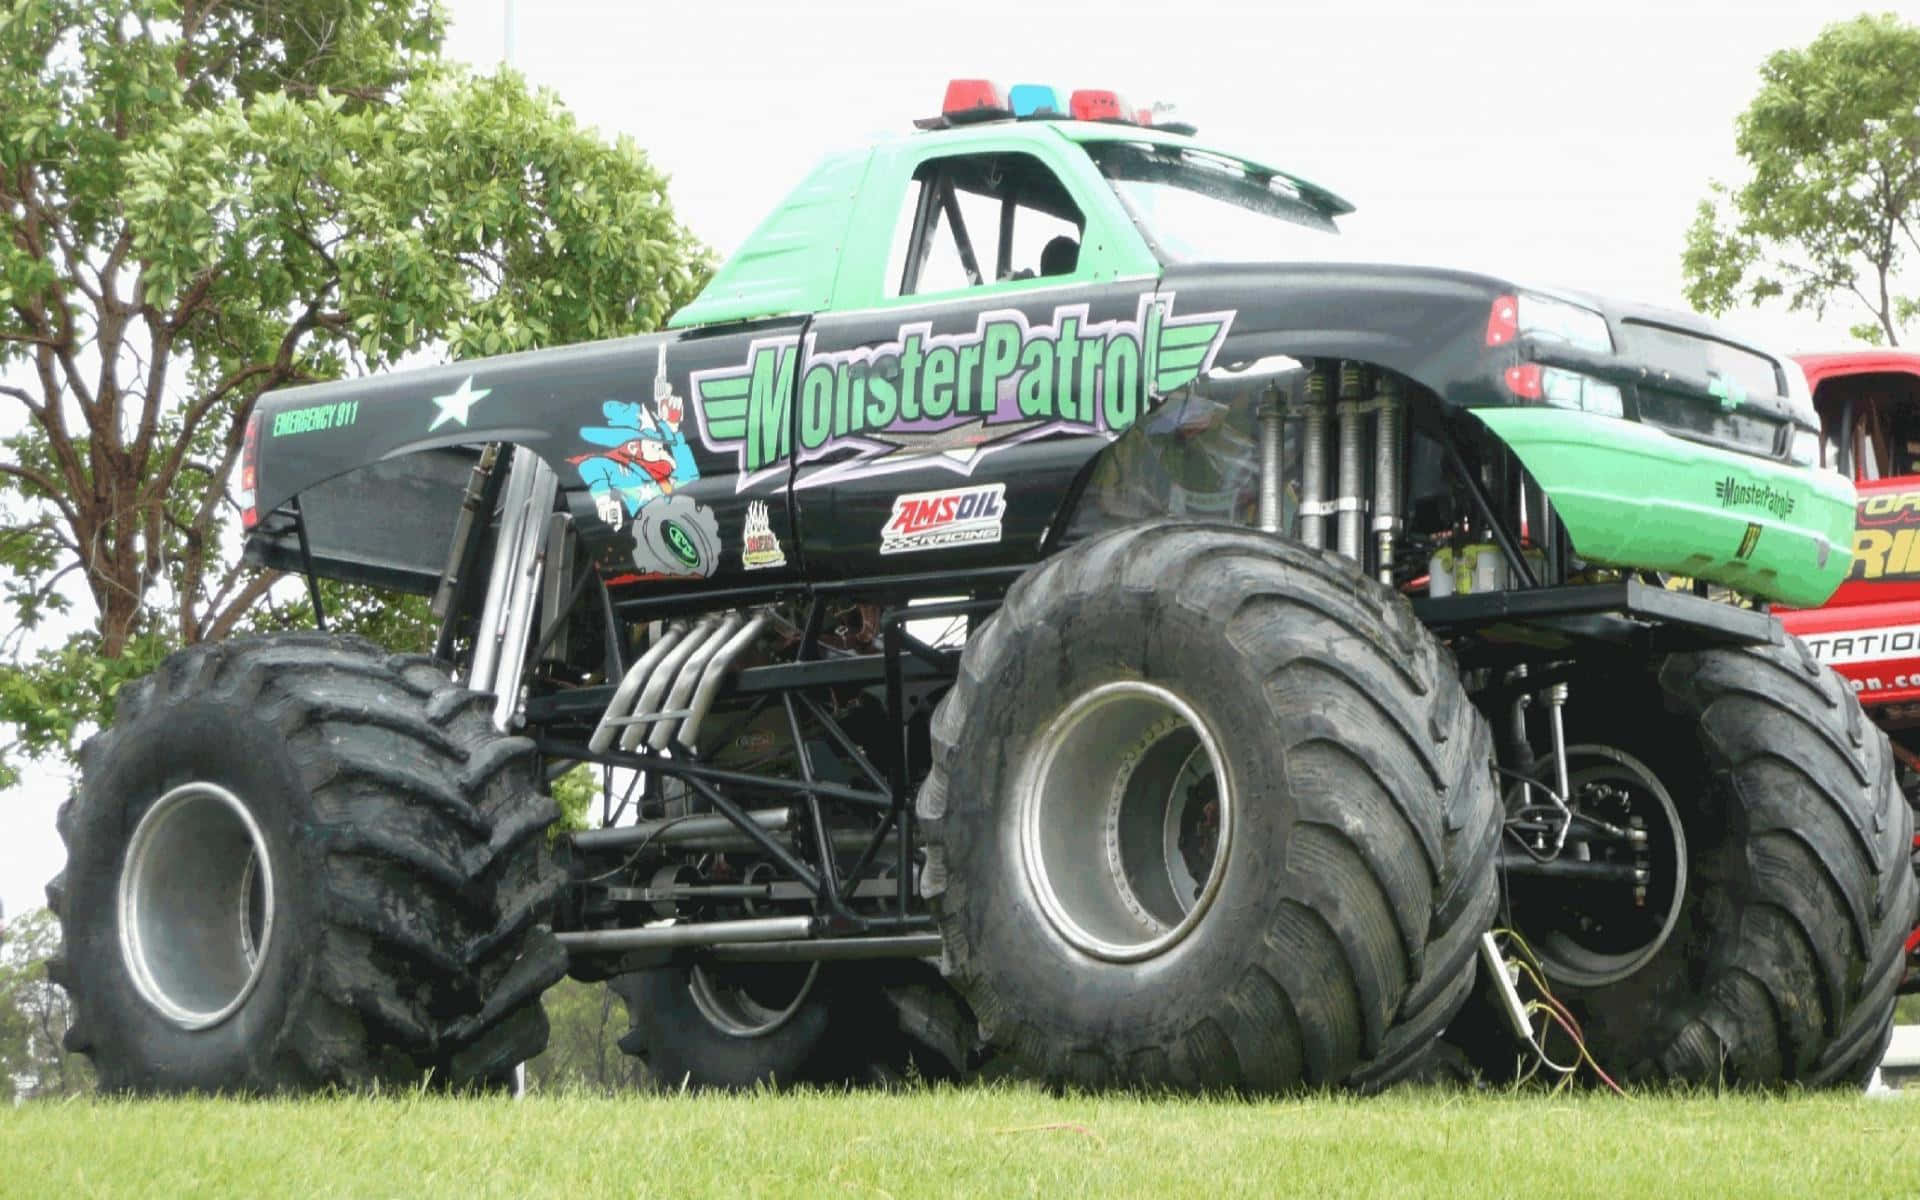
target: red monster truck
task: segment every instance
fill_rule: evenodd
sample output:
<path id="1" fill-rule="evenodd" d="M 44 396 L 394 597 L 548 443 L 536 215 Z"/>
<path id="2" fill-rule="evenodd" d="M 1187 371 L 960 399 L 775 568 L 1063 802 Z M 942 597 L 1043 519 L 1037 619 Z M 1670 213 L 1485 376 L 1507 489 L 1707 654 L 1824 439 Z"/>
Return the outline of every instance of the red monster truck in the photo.
<path id="1" fill-rule="evenodd" d="M 1887 732 L 1909 803 L 1920 803 L 1920 353 L 1876 350 L 1799 356 L 1822 423 L 1822 464 L 1854 479 L 1858 505 L 1852 571 L 1822 608 L 1779 613 L 1786 630 L 1802 639 L 1814 656 L 1847 679 L 1870 716 Z M 1909 961 L 1920 944 L 1919 928 L 1908 939 Z M 1916 973 L 1911 971 L 1902 991 L 1916 990 Z M 1916 869 L 1920 869 L 1920 838 L 1916 839 Z"/>
<path id="2" fill-rule="evenodd" d="M 1920 766 L 1920 503 L 1920 353 L 1873 351 L 1800 356 L 1822 423 L 1822 464 L 1855 480 L 1858 508 L 1853 564 L 1847 580 L 1821 608 L 1781 613 L 1787 630 L 1805 640 L 1814 656 L 1847 678 L 1865 706 L 1889 733 L 1898 756 L 1910 770 Z"/>

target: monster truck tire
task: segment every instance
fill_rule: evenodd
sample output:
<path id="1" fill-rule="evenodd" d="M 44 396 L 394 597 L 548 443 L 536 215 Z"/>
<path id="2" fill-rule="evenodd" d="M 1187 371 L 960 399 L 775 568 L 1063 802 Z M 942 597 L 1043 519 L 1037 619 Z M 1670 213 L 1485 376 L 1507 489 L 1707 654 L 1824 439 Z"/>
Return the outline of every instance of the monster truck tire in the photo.
<path id="1" fill-rule="evenodd" d="M 566 956 L 544 923 L 563 882 L 548 854 L 545 831 L 557 810 L 537 786 L 531 742 L 495 733 L 488 714 L 492 698 L 454 686 L 428 659 L 388 655 L 358 638 L 298 635 L 190 647 L 120 694 L 115 724 L 81 749 L 82 785 L 58 816 L 69 862 L 47 891 L 63 930 L 63 947 L 49 971 L 71 994 L 76 1014 L 66 1044 L 90 1056 L 107 1091 L 281 1092 L 419 1081 L 481 1086 L 542 1050 L 549 1030 L 539 994 L 564 973 Z"/>
<path id="2" fill-rule="evenodd" d="M 651 501 L 642 506 L 633 523 L 633 564 L 643 575 L 669 577 L 705 577 L 717 570 L 721 548 L 717 520 L 712 511 L 682 492 Z"/>
<path id="3" fill-rule="evenodd" d="M 1688 1083 L 1862 1085 L 1884 1054 L 1915 911 L 1917 885 L 1911 868 L 1912 816 L 1897 784 L 1886 736 L 1868 721 L 1847 684 L 1792 638 L 1789 645 L 1673 654 L 1660 661 L 1653 679 L 1659 695 L 1630 691 L 1603 695 L 1597 722 L 1618 721 L 1624 750 L 1644 756 L 1676 801 L 1687 846 L 1687 881 L 1674 930 L 1653 956 L 1623 979 L 1597 987 L 1560 986 L 1558 993 L 1582 1024 L 1590 1049 L 1603 1068 L 1631 1079 Z"/>
<path id="4" fill-rule="evenodd" d="M 630 1030 L 620 1041 L 621 1050 L 637 1057 L 654 1085 L 670 1089 L 729 1090 L 809 1084 L 889 1084 L 913 1074 L 928 1079 L 955 1078 L 966 1065 L 972 1024 L 956 1000 L 941 1007 L 911 975 L 913 964 L 863 966 L 787 964 L 772 969 L 741 964 L 722 968 L 677 966 L 625 973 L 608 982 L 626 1004 Z"/>
<path id="5" fill-rule="evenodd" d="M 1027 573 L 965 649 L 959 677 L 932 720 L 933 766 L 917 800 L 928 853 L 922 880 L 943 933 L 943 970 L 974 1009 L 981 1035 L 1027 1070 L 1057 1084 L 1271 1092 L 1307 1085 L 1381 1086 L 1422 1068 L 1473 980 L 1475 942 L 1495 913 L 1498 808 L 1487 725 L 1464 696 L 1451 658 L 1396 595 L 1344 560 L 1241 528 L 1156 522 L 1083 542 Z M 1214 821 L 1210 858 L 1187 834 Z M 1213 774 L 1179 790 L 1203 755 Z M 1152 851 L 1154 819 L 1162 822 L 1158 867 Z M 1170 784 L 1165 764 L 1185 755 Z"/>

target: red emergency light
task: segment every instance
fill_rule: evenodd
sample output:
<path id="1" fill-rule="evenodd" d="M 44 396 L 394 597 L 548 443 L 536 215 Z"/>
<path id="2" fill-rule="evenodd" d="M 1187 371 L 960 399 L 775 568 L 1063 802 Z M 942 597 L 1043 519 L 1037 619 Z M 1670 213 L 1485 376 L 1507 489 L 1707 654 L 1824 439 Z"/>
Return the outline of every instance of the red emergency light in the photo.
<path id="1" fill-rule="evenodd" d="M 1110 90 L 1081 89 L 1073 92 L 1070 99 L 1070 113 L 1075 120 L 1133 123 L 1132 111 L 1117 94 Z"/>
<path id="2" fill-rule="evenodd" d="M 1000 89 L 990 81 L 975 79 L 954 79 L 947 86 L 941 112 L 942 117 L 951 124 L 1011 118 L 1013 113 Z"/>

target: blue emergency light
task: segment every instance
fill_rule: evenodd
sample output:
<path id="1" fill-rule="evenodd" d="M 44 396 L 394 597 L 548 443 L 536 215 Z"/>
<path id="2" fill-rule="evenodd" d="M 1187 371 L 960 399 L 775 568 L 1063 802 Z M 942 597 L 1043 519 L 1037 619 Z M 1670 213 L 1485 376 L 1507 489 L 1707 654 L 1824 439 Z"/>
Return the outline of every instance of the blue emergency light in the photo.
<path id="1" fill-rule="evenodd" d="M 1023 83 L 1012 86 L 1008 94 L 1008 99 L 1015 118 L 1065 118 L 1069 112 L 1053 87 L 1041 84 Z"/>

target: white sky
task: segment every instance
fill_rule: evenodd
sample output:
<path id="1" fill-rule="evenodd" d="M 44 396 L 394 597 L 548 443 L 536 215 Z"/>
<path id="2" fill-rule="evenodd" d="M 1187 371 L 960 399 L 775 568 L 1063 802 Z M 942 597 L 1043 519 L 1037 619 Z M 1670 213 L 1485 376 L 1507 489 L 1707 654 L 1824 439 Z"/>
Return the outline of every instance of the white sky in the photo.
<path id="1" fill-rule="evenodd" d="M 762 0 L 517 0 L 515 63 L 534 83 L 551 88 L 589 125 L 633 135 L 670 176 L 678 216 L 719 253 L 729 253 L 826 147 L 858 142 L 937 111 L 946 79 L 959 76 L 1119 89 L 1135 105 L 1171 100 L 1211 144 L 1243 149 L 1343 194 L 1360 209 L 1345 225 L 1376 255 L 1446 263 L 1681 307 L 1679 258 L 1685 230 L 1711 178 L 1738 179 L 1732 121 L 1753 96 L 1762 59 L 1866 8 L 1920 20 L 1920 5 L 1870 0 L 1615 0 L 1611 3 L 1422 3 L 1417 0 L 1269 3 L 1198 0 L 1127 2 Z M 35 771 L 24 787 L 0 796 L 0 902 L 9 914 L 43 902 L 41 888 L 63 859 L 51 819 L 67 783 L 57 772 Z M 1736 313 L 1728 319 L 1783 351 L 1840 347 L 1860 313 L 1838 309 L 1824 322 L 1778 313 Z M 450 53 L 488 69 L 502 57 L 507 0 L 447 0 L 453 16 Z"/>

